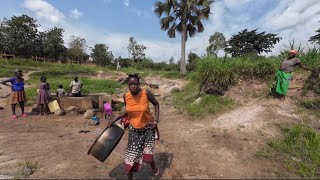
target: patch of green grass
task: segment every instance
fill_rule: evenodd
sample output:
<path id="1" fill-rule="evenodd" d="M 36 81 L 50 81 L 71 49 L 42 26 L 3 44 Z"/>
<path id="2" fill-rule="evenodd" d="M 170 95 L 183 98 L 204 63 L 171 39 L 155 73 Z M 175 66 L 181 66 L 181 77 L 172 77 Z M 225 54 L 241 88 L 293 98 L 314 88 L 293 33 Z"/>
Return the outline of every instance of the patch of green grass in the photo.
<path id="1" fill-rule="evenodd" d="M 180 73 L 177 71 L 158 71 L 160 72 L 156 72 L 160 74 L 160 76 L 171 79 L 177 79 L 181 77 Z"/>
<path id="2" fill-rule="evenodd" d="M 262 149 L 260 149 L 257 151 L 255 156 L 259 158 L 268 158 L 272 157 L 272 151 L 270 149 L 266 148 Z"/>
<path id="3" fill-rule="evenodd" d="M 312 100 L 305 100 L 301 102 L 301 104 L 304 108 L 316 110 L 320 110 L 320 99 L 316 99 Z"/>
<path id="4" fill-rule="evenodd" d="M 209 114 L 216 114 L 225 111 L 234 107 L 237 103 L 233 100 L 229 98 L 225 97 L 210 95 L 203 96 L 199 102 L 195 104 L 195 100 L 200 97 L 199 95 L 199 91 L 194 87 L 199 87 L 198 83 L 193 82 L 186 85 L 186 86 L 182 91 L 173 93 L 174 96 L 173 103 L 175 107 L 176 108 L 186 112 L 189 115 L 193 117 L 202 117 Z"/>
<path id="5" fill-rule="evenodd" d="M 0 77 L 9 77 L 14 76 L 14 73 L 15 69 L 22 69 L 24 73 L 25 72 L 30 71 L 37 70 L 37 67 L 33 65 L 28 65 L 30 64 L 29 62 L 31 61 L 22 59 L 6 60 L 0 59 Z"/>
<path id="6" fill-rule="evenodd" d="M 320 133 L 311 128 L 304 125 L 296 125 L 293 127 L 287 128 L 283 128 L 282 132 L 284 136 L 280 139 L 272 141 L 268 144 L 280 154 L 278 155 L 283 155 L 286 157 L 284 161 L 290 171 L 291 170 L 297 173 L 302 177 L 307 178 L 319 178 L 320 160 Z"/>
<path id="7" fill-rule="evenodd" d="M 0 77 L 4 77 L 13 76 L 14 74 L 14 70 L 17 69 L 21 69 L 24 71 L 22 72 L 31 71 L 40 71 L 33 74 L 36 76 L 48 76 L 65 75 L 69 75 L 71 76 L 84 74 L 89 75 L 95 74 L 97 70 L 111 70 L 108 68 L 100 67 L 93 65 L 85 64 L 87 65 L 75 64 L 64 64 L 60 63 L 42 62 L 38 62 L 28 59 L 10 59 L 8 60 L 0 59 Z"/>
<path id="8" fill-rule="evenodd" d="M 36 103 L 37 93 L 37 87 L 32 87 L 30 88 L 26 88 L 25 90 L 27 98 L 26 106 L 27 104 L 27 106 L 32 105 Z"/>

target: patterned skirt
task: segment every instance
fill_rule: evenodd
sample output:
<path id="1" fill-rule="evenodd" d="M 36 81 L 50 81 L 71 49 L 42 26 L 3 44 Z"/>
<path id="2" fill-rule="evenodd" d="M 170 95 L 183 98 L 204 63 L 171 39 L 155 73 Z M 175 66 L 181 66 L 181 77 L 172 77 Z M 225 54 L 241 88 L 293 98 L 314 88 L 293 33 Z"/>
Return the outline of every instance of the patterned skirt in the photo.
<path id="1" fill-rule="evenodd" d="M 16 104 L 20 102 L 25 102 L 27 100 L 26 97 L 25 91 L 12 91 L 11 94 L 11 104 Z"/>
<path id="2" fill-rule="evenodd" d="M 127 174 L 132 172 L 136 172 L 140 170 L 142 166 L 142 163 L 145 162 L 149 164 L 153 162 L 153 151 L 155 144 L 156 134 L 156 130 L 151 128 L 147 126 L 147 127 L 139 129 L 136 129 L 131 126 L 129 126 L 129 134 L 128 145 L 125 156 L 125 166 L 126 176 Z"/>

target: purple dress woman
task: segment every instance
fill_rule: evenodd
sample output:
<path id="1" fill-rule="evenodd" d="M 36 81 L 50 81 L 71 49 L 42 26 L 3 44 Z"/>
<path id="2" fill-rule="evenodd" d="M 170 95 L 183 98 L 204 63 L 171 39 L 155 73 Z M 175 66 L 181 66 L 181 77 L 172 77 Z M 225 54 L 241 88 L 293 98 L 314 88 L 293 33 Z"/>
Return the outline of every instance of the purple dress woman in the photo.
<path id="1" fill-rule="evenodd" d="M 46 82 L 46 78 L 45 77 L 41 77 L 41 81 L 39 85 L 39 90 L 38 94 L 37 103 L 39 106 L 39 115 L 43 115 L 43 113 L 44 111 L 46 115 L 48 111 L 49 96 L 48 91 L 50 89 L 50 85 Z"/>
<path id="2" fill-rule="evenodd" d="M 38 105 L 47 105 L 49 101 L 49 96 L 48 92 L 49 88 L 48 83 L 45 83 L 41 82 L 39 86 L 39 90 L 37 102 Z"/>

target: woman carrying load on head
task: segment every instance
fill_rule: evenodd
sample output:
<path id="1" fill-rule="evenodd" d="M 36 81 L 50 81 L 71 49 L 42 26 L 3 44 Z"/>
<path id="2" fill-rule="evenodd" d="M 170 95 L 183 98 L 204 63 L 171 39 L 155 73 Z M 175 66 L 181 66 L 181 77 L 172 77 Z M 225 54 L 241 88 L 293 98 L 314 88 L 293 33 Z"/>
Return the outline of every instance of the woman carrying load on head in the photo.
<path id="1" fill-rule="evenodd" d="M 276 74 L 277 83 L 276 84 L 276 91 L 279 95 L 280 93 L 280 100 L 284 101 L 288 90 L 290 81 L 293 79 L 292 76 L 292 72 L 294 71 L 295 67 L 299 66 L 304 69 L 307 70 L 313 70 L 309 68 L 308 68 L 302 64 L 300 60 L 297 58 L 296 57 L 298 52 L 295 50 L 290 50 L 288 54 L 288 58 L 283 61 L 280 66 L 280 68 Z"/>
<path id="2" fill-rule="evenodd" d="M 137 74 L 133 75 L 129 75 L 128 80 L 128 84 L 129 90 L 124 96 L 125 108 L 126 112 L 124 114 L 120 115 L 108 124 L 108 127 L 118 120 L 127 117 L 130 123 L 128 128 L 129 130 L 128 146 L 126 150 L 125 159 L 125 169 L 128 179 L 132 179 L 133 173 L 139 171 L 142 165 L 142 162 L 145 162 L 151 165 L 154 174 L 156 177 L 159 173 L 159 168 L 157 167 L 153 157 L 153 151 L 155 143 L 155 139 L 158 139 L 159 135 L 158 132 L 157 125 L 159 121 L 159 104 L 158 102 L 150 91 L 141 89 L 140 84 L 139 78 Z M 153 104 L 155 108 L 155 117 L 153 117 L 150 111 L 149 106 L 149 101 Z"/>

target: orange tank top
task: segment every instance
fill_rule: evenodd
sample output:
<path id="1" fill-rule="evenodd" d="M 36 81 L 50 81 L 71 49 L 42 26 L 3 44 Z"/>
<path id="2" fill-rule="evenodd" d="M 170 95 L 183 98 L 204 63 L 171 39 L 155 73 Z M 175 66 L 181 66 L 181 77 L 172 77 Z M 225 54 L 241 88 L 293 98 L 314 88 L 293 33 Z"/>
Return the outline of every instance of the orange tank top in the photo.
<path id="1" fill-rule="evenodd" d="M 148 99 L 146 90 L 140 90 L 142 91 L 138 94 L 134 96 L 130 93 L 130 91 L 126 93 L 125 97 L 126 105 L 126 112 L 128 113 L 128 117 L 130 122 L 130 125 L 135 128 L 143 128 L 153 119 L 152 115 L 150 111 L 149 105 L 149 101 Z"/>

